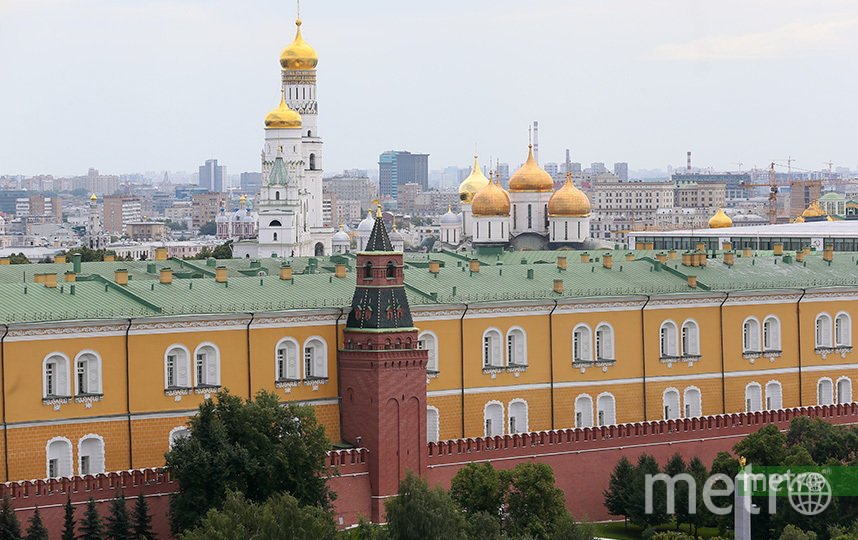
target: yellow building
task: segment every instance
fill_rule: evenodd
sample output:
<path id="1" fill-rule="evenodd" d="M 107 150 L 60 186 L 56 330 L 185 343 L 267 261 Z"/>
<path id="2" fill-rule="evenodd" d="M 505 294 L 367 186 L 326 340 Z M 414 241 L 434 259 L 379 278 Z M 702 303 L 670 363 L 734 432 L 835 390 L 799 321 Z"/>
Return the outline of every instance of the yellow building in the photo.
<path id="1" fill-rule="evenodd" d="M 406 254 L 404 275 L 409 302 L 422 347 L 427 349 L 428 439 L 434 440 L 852 401 L 852 379 L 858 376 L 858 365 L 852 357 L 851 312 L 858 309 L 858 286 L 853 253 L 774 253 L 749 251 L 712 254 L 643 251 L 460 253 Z M 19 480 L 162 465 L 171 441 L 185 433 L 183 426 L 204 398 L 224 387 L 245 398 L 263 388 L 277 393 L 283 400 L 312 404 L 334 443 L 355 444 L 340 439 L 340 401 L 337 377 L 337 353 L 355 285 L 354 255 L 256 260 L 65 263 L 20 266 L 0 265 L 3 443 L 5 480 Z"/>

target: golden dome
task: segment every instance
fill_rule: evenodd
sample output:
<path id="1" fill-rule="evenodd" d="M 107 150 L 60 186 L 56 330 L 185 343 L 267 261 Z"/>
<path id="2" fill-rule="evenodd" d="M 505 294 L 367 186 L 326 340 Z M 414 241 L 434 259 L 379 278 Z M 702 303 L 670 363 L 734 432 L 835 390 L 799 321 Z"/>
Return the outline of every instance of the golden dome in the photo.
<path id="1" fill-rule="evenodd" d="M 582 191 L 575 187 L 571 180 L 571 173 L 567 173 L 566 182 L 560 189 L 553 193 L 548 203 L 548 215 L 551 217 L 589 217 L 591 208 L 589 199 Z"/>
<path id="2" fill-rule="evenodd" d="M 477 157 L 475 154 L 473 167 L 470 175 L 459 185 L 459 196 L 462 203 L 470 204 L 478 191 L 485 187 L 490 183 L 489 179 L 485 177 L 478 163 Z"/>
<path id="3" fill-rule="evenodd" d="M 797 216 L 799 217 L 795 218 L 794 223 L 804 223 L 805 221 L 805 219 L 801 216 Z"/>
<path id="4" fill-rule="evenodd" d="M 505 217 L 510 215 L 510 203 L 509 194 L 496 182 L 490 182 L 476 193 L 473 198 L 472 205 L 472 214 L 476 217 L 489 217 L 496 216 Z"/>
<path id="5" fill-rule="evenodd" d="M 265 129 L 301 128 L 302 122 L 300 114 L 288 107 L 281 89 L 281 101 L 279 106 L 267 114 L 265 118 Z"/>
<path id="6" fill-rule="evenodd" d="M 97 201 L 97 197 L 95 193 L 92 193 L 90 200 L 94 202 Z"/>
<path id="7" fill-rule="evenodd" d="M 242 194 L 240 198 L 240 202 L 242 205 L 245 204 L 246 198 L 244 194 Z"/>
<path id="8" fill-rule="evenodd" d="M 708 222 L 709 228 L 726 228 L 732 226 L 732 221 L 723 211 L 720 207 L 718 211 L 715 215 L 710 218 Z"/>
<path id="9" fill-rule="evenodd" d="M 818 202 L 819 201 L 814 201 L 809 207 L 802 212 L 802 217 L 812 217 L 821 216 L 825 215 L 825 211 L 821 207 Z"/>
<path id="10" fill-rule="evenodd" d="M 524 165 L 509 178 L 509 190 L 512 192 L 539 192 L 554 191 L 554 186 L 553 180 L 547 172 L 537 165 L 533 157 L 532 145 L 529 145 L 529 155 Z"/>
<path id="11" fill-rule="evenodd" d="M 296 36 L 292 43 L 283 49 L 280 56 L 280 63 L 283 69 L 296 70 L 306 70 L 315 69 L 318 62 L 318 55 L 314 49 L 304 41 L 301 35 L 300 28 L 302 21 L 297 18 L 296 23 L 297 29 Z"/>

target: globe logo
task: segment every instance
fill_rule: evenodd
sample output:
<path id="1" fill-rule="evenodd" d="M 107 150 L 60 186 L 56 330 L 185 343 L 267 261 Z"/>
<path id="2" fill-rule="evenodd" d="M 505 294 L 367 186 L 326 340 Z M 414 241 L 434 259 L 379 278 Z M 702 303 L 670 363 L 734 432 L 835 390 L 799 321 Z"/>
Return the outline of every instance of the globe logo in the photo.
<path id="1" fill-rule="evenodd" d="M 819 514 L 827 508 L 831 501 L 832 491 L 829 482 L 820 472 L 805 472 L 797 475 L 788 483 L 788 495 L 791 506 L 798 512 L 807 516 L 811 516 Z"/>

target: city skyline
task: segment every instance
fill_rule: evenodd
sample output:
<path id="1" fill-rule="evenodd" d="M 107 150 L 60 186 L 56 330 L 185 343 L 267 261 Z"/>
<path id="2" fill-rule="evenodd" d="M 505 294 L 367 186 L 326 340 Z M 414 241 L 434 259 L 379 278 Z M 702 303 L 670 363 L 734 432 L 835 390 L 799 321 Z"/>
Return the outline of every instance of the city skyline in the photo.
<path id="1" fill-rule="evenodd" d="M 562 162 L 564 150 L 571 147 L 573 162 L 628 162 L 633 170 L 683 166 L 685 151 L 694 151 L 695 165 L 744 170 L 792 155 L 796 168 L 820 170 L 829 159 L 837 166 L 856 168 L 848 127 L 858 116 L 849 92 L 855 76 L 845 69 L 856 61 L 858 8 L 834 0 L 807 6 L 799 2 L 726 2 L 713 6 L 686 6 L 677 2 L 592 4 L 543 3 L 538 10 L 524 11 L 514 2 L 438 3 L 431 12 L 390 2 L 329 6 L 305 2 L 302 11 L 304 37 L 319 53 L 320 134 L 326 139 L 327 172 L 351 168 L 374 168 L 378 154 L 391 148 L 430 153 L 430 169 L 468 162 L 475 143 L 484 162 L 492 155 L 513 166 L 525 160 L 528 123 L 540 120 L 540 161 Z M 294 5 L 257 1 L 239 7 L 227 2 L 128 2 L 41 0 L 0 4 L 5 29 L 0 35 L 0 58 L 14 82 L 0 89 L 4 130 L 0 137 L 0 174 L 80 175 L 92 166 L 111 173 L 151 170 L 188 170 L 214 156 L 234 171 L 257 171 L 264 114 L 277 104 L 280 50 L 294 38 Z"/>

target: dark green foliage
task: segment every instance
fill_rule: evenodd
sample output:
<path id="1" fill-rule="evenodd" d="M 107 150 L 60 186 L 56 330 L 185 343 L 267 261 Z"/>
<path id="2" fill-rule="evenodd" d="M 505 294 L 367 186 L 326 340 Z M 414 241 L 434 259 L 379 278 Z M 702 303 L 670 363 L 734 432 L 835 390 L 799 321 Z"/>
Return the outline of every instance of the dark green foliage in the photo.
<path id="1" fill-rule="evenodd" d="M 166 455 L 166 466 L 181 488 L 170 500 L 170 520 L 173 531 L 186 530 L 196 526 L 209 509 L 222 507 L 228 490 L 238 491 L 252 502 L 262 502 L 275 493 L 286 491 L 295 497 L 300 505 L 315 506 L 328 510 L 334 497 L 322 475 L 327 469 L 325 463 L 326 452 L 331 446 L 322 426 L 317 422 L 312 408 L 290 404 L 281 405 L 273 393 L 260 391 L 253 401 L 243 402 L 241 398 L 224 391 L 200 404 L 198 415 L 189 420 L 190 436 L 177 441 Z"/>
<path id="2" fill-rule="evenodd" d="M 182 534 L 180 538 L 184 540 L 310 540 L 333 540 L 336 536 L 336 526 L 331 512 L 312 506 L 301 506 L 296 498 L 286 493 L 274 494 L 263 503 L 254 502 L 233 491 L 228 491 L 222 510 L 211 509 L 201 521 L 199 526 Z"/>
<path id="3" fill-rule="evenodd" d="M 362 516 L 358 514 L 358 526 L 351 529 L 339 532 L 337 536 L 338 540 L 389 540 L 389 535 L 385 526 L 370 523 Z"/>
<path id="4" fill-rule="evenodd" d="M 635 473 L 633 477 L 633 485 L 629 516 L 631 522 L 643 527 L 655 526 L 667 522 L 667 516 L 665 512 L 666 494 L 666 486 L 664 482 L 654 482 L 652 489 L 652 512 L 646 512 L 645 498 L 646 490 L 646 475 L 654 476 L 660 473 L 658 465 L 653 457 L 643 453 L 639 458 L 635 468 Z"/>
<path id="5" fill-rule="evenodd" d="M 71 263 L 74 254 L 81 254 L 81 262 L 87 262 L 104 261 L 105 255 L 115 255 L 116 252 L 103 249 L 94 250 L 85 246 L 78 248 L 73 248 L 58 254 L 67 257 L 67 262 Z"/>
<path id="6" fill-rule="evenodd" d="M 448 492 L 439 487 L 429 489 L 426 481 L 413 474 L 409 471 L 400 484 L 398 496 L 388 500 L 385 504 L 390 540 L 453 540 L 466 538 L 466 526 L 463 514 L 457 506 Z"/>
<path id="7" fill-rule="evenodd" d="M 792 419 L 786 438 L 786 445 L 791 448 L 801 447 L 808 451 L 809 455 L 816 464 L 824 464 L 830 459 L 845 463 L 855 458 L 858 447 L 858 435 L 854 428 L 836 425 L 824 421 L 820 418 L 811 419 L 803 416 Z"/>
<path id="8" fill-rule="evenodd" d="M 70 495 L 64 507 L 64 525 L 61 540 L 75 540 L 75 527 L 74 508 L 70 500 Z"/>
<path id="9" fill-rule="evenodd" d="M 687 482 L 682 481 L 676 485 L 674 504 L 674 511 L 673 515 L 676 519 L 678 529 L 683 522 L 682 517 L 688 513 L 689 487 Z M 673 478 L 686 472 L 686 465 L 683 459 L 679 453 L 675 453 L 668 461 L 664 468 L 664 473 Z"/>
<path id="10" fill-rule="evenodd" d="M 44 526 L 38 507 L 36 507 L 33 515 L 31 516 L 26 533 L 25 540 L 48 540 L 49 536 L 47 528 Z"/>
<path id="11" fill-rule="evenodd" d="M 485 513 L 495 517 L 499 522 L 501 508 L 504 503 L 504 499 L 508 486 L 508 481 L 504 481 L 499 473 L 489 462 L 484 463 L 470 463 L 459 470 L 452 480 L 450 493 L 456 503 L 469 514 Z"/>
<path id="12" fill-rule="evenodd" d="M 80 523 L 78 540 L 103 540 L 104 538 L 102 522 L 97 510 L 94 498 L 91 496 L 87 504 L 83 519 Z"/>
<path id="13" fill-rule="evenodd" d="M 786 453 L 786 435 L 781 432 L 776 425 L 769 424 L 743 439 L 734 446 L 734 451 L 737 456 L 745 457 L 750 464 L 761 466 L 776 466 L 782 464 Z"/>
<path id="14" fill-rule="evenodd" d="M 231 259 L 233 255 L 232 241 L 230 240 L 216 247 L 215 248 L 212 253 L 212 256 L 217 259 Z"/>
<path id="15" fill-rule="evenodd" d="M 629 520 L 629 512 L 631 500 L 633 496 L 634 467 L 625 456 L 622 456 L 615 467 L 610 477 L 608 488 L 603 493 L 605 500 L 604 504 L 611 515 L 618 516 L 623 516 L 626 522 Z"/>
<path id="16" fill-rule="evenodd" d="M 555 486 L 553 471 L 550 466 L 543 463 L 521 463 L 509 472 L 511 488 L 507 498 L 507 533 L 512 536 L 529 536 L 535 539 L 548 539 L 553 535 L 564 518 L 568 517 L 563 491 Z"/>
<path id="17" fill-rule="evenodd" d="M 13 254 L 15 253 L 9 255 L 10 264 L 28 264 L 30 263 L 29 259 L 25 256 L 23 252 L 17 254 Z"/>
<path id="18" fill-rule="evenodd" d="M 132 531 L 131 522 L 127 511 L 126 500 L 123 494 L 120 494 L 110 502 L 110 514 L 106 518 L 106 538 L 110 540 L 135 540 L 136 537 Z"/>
<path id="19" fill-rule="evenodd" d="M 699 458 L 695 456 L 689 463 L 686 472 L 694 478 L 695 482 L 694 503 L 692 507 L 695 512 L 689 512 L 688 500 L 691 495 L 688 485 L 685 483 L 680 484 L 679 488 L 681 503 L 677 508 L 677 520 L 681 519 L 683 523 L 687 523 L 692 528 L 695 538 L 697 534 L 698 527 L 705 525 L 709 520 L 708 512 L 703 501 L 703 488 L 709 475 L 707 468 Z"/>
<path id="20" fill-rule="evenodd" d="M 21 540 L 21 532 L 20 525 L 15 514 L 15 510 L 12 508 L 10 499 L 7 494 L 3 499 L 0 508 L 0 540 Z"/>
<path id="21" fill-rule="evenodd" d="M 149 513 L 148 505 L 145 498 L 141 492 L 138 496 L 135 503 L 132 519 L 133 524 L 132 527 L 135 540 L 153 540 L 155 536 L 151 526 L 152 518 Z"/>
<path id="22" fill-rule="evenodd" d="M 216 221 L 210 221 L 200 226 L 199 231 L 199 235 L 216 235 L 217 231 Z"/>

